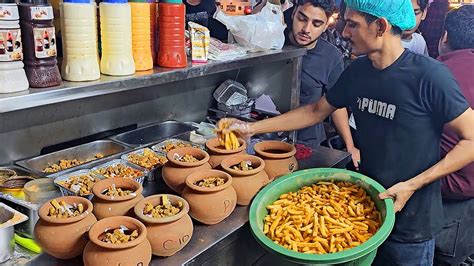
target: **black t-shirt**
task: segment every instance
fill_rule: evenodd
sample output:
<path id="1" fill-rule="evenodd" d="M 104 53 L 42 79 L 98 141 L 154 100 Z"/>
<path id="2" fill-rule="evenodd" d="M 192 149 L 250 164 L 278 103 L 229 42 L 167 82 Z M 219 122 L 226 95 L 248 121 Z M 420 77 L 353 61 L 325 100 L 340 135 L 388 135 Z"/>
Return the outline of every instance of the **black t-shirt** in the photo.
<path id="1" fill-rule="evenodd" d="M 186 25 L 190 21 L 194 22 L 206 27 L 210 30 L 210 36 L 222 41 L 226 41 L 228 37 L 228 31 L 225 25 L 213 18 L 213 16 L 217 9 L 215 0 L 201 0 L 200 4 L 196 5 L 191 5 L 186 1 L 184 1 L 186 8 Z"/>
<path id="2" fill-rule="evenodd" d="M 306 105 L 318 101 L 322 96 L 327 91 L 334 85 L 344 69 L 343 57 L 341 52 L 333 45 L 324 39 L 320 38 L 313 49 L 309 49 L 302 59 L 301 73 L 300 94 L 300 105 Z M 301 130 L 298 133 L 298 139 L 306 142 L 312 146 L 317 146 L 327 138 L 322 123 Z M 288 37 L 291 32 L 291 23 L 292 25 L 291 15 L 294 9 L 292 8 L 284 12 L 285 21 L 288 26 L 285 34 L 287 43 L 289 43 Z"/>
<path id="3" fill-rule="evenodd" d="M 361 154 L 360 171 L 380 183 L 386 188 L 416 176 L 439 161 L 439 142 L 444 124 L 456 118 L 470 107 L 461 93 L 457 83 L 447 68 L 442 64 L 432 59 L 406 51 L 388 68 L 381 70 L 374 68 L 367 57 L 357 59 L 345 70 L 336 84 L 327 94 L 327 101 L 336 108 L 349 107 L 353 110 L 357 126 L 357 133 Z M 439 180 L 415 192 L 401 212 L 397 213 L 395 227 L 390 237 L 394 240 L 404 242 L 420 242 L 433 238 L 441 229 L 444 223 Z"/>

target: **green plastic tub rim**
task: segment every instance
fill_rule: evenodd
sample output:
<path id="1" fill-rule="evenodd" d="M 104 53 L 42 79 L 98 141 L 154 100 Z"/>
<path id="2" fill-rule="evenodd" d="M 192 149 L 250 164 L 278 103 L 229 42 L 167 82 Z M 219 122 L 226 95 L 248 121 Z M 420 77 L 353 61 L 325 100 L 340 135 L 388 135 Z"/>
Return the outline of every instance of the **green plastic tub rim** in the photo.
<path id="1" fill-rule="evenodd" d="M 388 237 L 395 223 L 395 217 L 393 199 L 378 200 L 378 193 L 385 191 L 386 189 L 376 181 L 362 174 L 343 169 L 319 168 L 306 170 L 298 171 L 288 175 L 278 178 L 261 190 L 255 197 L 251 205 L 249 212 L 249 220 L 252 232 L 257 241 L 265 248 L 282 256 L 287 260 L 299 263 L 310 264 L 338 264 L 353 261 L 365 256 L 375 251 Z M 381 213 L 383 223 L 375 235 L 362 244 L 351 249 L 340 252 L 327 254 L 305 254 L 286 249 L 270 240 L 263 232 L 263 219 L 268 212 L 265 207 L 278 199 L 281 194 L 292 191 L 297 192 L 301 187 L 313 184 L 319 181 L 329 181 L 327 180 L 344 181 L 348 181 L 362 186 L 373 199 L 377 208 Z M 292 179 L 296 182 L 288 181 Z"/>

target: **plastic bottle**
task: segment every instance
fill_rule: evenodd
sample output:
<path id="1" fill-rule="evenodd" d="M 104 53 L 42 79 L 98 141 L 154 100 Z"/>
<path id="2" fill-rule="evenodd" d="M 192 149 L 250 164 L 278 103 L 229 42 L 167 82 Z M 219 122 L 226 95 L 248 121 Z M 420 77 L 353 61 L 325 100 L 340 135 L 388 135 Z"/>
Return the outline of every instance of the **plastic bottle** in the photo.
<path id="1" fill-rule="evenodd" d="M 23 66 L 22 58 L 23 59 L 21 34 L 19 22 L 19 12 L 15 0 L 0 0 L 0 15 L 1 13 L 0 22 L 0 93 L 9 93 L 27 90 L 29 86 L 28 81 Z"/>
<path id="2" fill-rule="evenodd" d="M 100 63 L 101 73 L 108 75 L 117 76 L 130 75 L 135 73 L 135 66 L 132 51 L 131 7 L 127 2 L 127 0 L 105 0 L 99 4 L 100 10 L 101 36 L 102 57 Z"/>
<path id="3" fill-rule="evenodd" d="M 185 49 L 185 6 L 180 0 L 176 1 L 170 0 L 165 3 L 159 3 L 159 37 L 158 65 L 170 68 L 181 68 L 187 66 L 187 59 Z"/>
<path id="4" fill-rule="evenodd" d="M 152 41 L 151 28 L 152 20 L 151 16 L 152 8 L 152 4 L 145 0 L 130 0 L 131 9 L 132 17 L 132 42 L 133 56 L 136 70 L 141 71 L 148 70 L 153 68 L 152 47 Z"/>
<path id="5" fill-rule="evenodd" d="M 151 25 L 151 32 L 150 30 L 151 38 L 151 49 L 152 53 L 153 63 L 155 66 L 157 63 L 157 24 L 158 16 L 157 18 L 158 13 L 157 10 L 158 4 L 154 1 L 156 0 L 151 0 L 152 2 L 150 3 L 151 7 L 150 13 Z"/>
<path id="6" fill-rule="evenodd" d="M 63 79 L 71 81 L 88 81 L 100 79 L 99 61 L 97 43 L 97 24 L 96 20 L 97 16 L 96 4 L 89 1 L 91 0 L 65 0 L 60 8 L 61 12 L 61 30 L 63 49 L 62 75 Z"/>
<path id="7" fill-rule="evenodd" d="M 61 84 L 61 77 L 57 63 L 56 56 L 57 52 L 56 45 L 55 28 L 53 25 L 53 10 L 46 0 L 20 0 L 19 7 L 20 19 L 20 23 L 22 34 L 25 69 L 30 87 L 36 88 L 40 88 L 56 86 Z"/>

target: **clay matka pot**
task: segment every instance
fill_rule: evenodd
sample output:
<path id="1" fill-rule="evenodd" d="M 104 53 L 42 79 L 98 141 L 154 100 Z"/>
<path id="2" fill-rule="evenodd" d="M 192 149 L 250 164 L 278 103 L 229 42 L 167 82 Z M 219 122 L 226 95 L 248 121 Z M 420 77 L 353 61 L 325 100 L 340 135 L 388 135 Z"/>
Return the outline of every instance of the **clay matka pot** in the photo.
<path id="1" fill-rule="evenodd" d="M 234 188 L 232 186 L 232 177 L 228 174 L 222 171 L 216 170 L 204 170 L 190 174 L 186 179 L 186 186 L 181 196 L 190 204 L 190 216 L 196 220 L 204 224 L 211 225 L 219 223 L 232 213 L 236 206 L 237 195 Z M 225 183 L 219 186 L 210 188 L 197 186 L 195 183 L 209 177 L 219 177 L 224 179 Z"/>
<path id="2" fill-rule="evenodd" d="M 268 175 L 264 170 L 265 166 L 265 162 L 260 158 L 255 156 L 249 155 L 237 155 L 224 159 L 221 164 L 223 170 L 232 176 L 232 185 L 236 191 L 237 195 L 237 204 L 242 205 L 249 205 L 252 199 L 262 187 L 266 185 L 270 181 Z M 253 169 L 246 171 L 236 170 L 231 167 L 241 163 L 243 161 L 250 161 L 252 165 Z"/>
<path id="3" fill-rule="evenodd" d="M 254 149 L 257 155 L 265 161 L 265 171 L 268 175 L 271 181 L 277 178 L 293 172 L 298 169 L 298 164 L 296 159 L 294 156 L 296 153 L 296 148 L 292 145 L 284 142 L 278 141 L 263 141 L 255 144 Z"/>
<path id="4" fill-rule="evenodd" d="M 163 194 L 150 196 L 142 200 L 135 206 L 134 211 L 139 220 L 143 222 L 147 228 L 148 232 L 147 237 L 152 247 L 152 252 L 154 255 L 167 257 L 175 254 L 188 244 L 193 234 L 193 222 L 188 214 L 189 208 L 189 204 L 182 198 L 174 195 L 166 194 L 172 205 L 176 206 L 178 201 L 182 202 L 183 206 L 180 212 L 173 216 L 160 218 L 155 218 L 142 214 L 146 203 L 150 203 L 154 206 L 161 204 Z"/>
<path id="5" fill-rule="evenodd" d="M 97 220 L 93 213 L 93 206 L 91 202 L 85 198 L 74 196 L 67 196 L 54 199 L 58 202 L 63 201 L 70 205 L 77 204 L 82 204 L 84 207 L 84 212 L 79 216 L 68 218 L 53 218 L 48 215 L 51 205 L 49 200 L 41 206 L 39 210 L 39 219 L 36 224 L 34 230 L 35 239 L 37 242 L 45 252 L 54 257 L 61 259 L 70 259 L 81 255 L 88 241 L 86 234 L 90 228 Z"/>
<path id="6" fill-rule="evenodd" d="M 209 162 L 209 154 L 199 148 L 185 147 L 183 148 L 177 148 L 172 150 L 167 153 L 168 162 L 163 166 L 162 171 L 162 175 L 163 179 L 168 186 L 177 193 L 181 194 L 185 186 L 185 181 L 187 176 L 192 173 L 198 171 L 202 170 L 211 169 Z M 187 154 L 191 155 L 198 159 L 198 162 L 182 162 L 177 160 L 176 156 L 182 157 Z"/>
<path id="7" fill-rule="evenodd" d="M 132 216 L 134 207 L 139 201 L 143 199 L 142 193 L 143 189 L 142 185 L 133 179 L 125 178 L 110 178 L 108 179 L 104 179 L 94 184 L 92 191 L 94 195 L 92 202 L 94 206 L 93 214 L 100 220 L 108 217 L 117 216 Z M 125 196 L 107 196 L 101 193 L 114 184 L 117 189 L 118 188 L 134 191 L 135 192 Z"/>
<path id="8" fill-rule="evenodd" d="M 236 155 L 246 154 L 246 151 L 247 145 L 245 141 L 241 139 L 238 139 L 240 144 L 239 148 L 234 150 L 227 150 L 222 146 L 220 144 L 218 138 L 213 138 L 206 142 L 206 146 L 209 152 L 210 156 L 209 163 L 213 169 L 218 168 L 223 160 L 228 157 Z"/>
<path id="9" fill-rule="evenodd" d="M 125 216 L 115 216 L 106 218 L 99 221 L 92 226 L 88 234 L 90 240 L 85 247 L 83 257 L 83 261 L 85 266 L 94 265 L 149 265 L 152 255 L 151 246 L 147 238 L 147 230 L 144 224 L 133 218 Z M 106 230 L 120 228 L 120 226 L 124 226 L 131 230 L 138 230 L 138 237 L 135 239 L 129 242 L 115 244 L 103 242 L 101 238 Z"/>

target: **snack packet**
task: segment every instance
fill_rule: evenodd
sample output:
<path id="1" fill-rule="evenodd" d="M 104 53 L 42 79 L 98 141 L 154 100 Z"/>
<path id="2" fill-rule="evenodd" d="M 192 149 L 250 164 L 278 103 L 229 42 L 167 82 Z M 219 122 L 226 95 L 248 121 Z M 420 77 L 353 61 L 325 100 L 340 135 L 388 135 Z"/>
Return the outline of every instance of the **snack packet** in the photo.
<path id="1" fill-rule="evenodd" d="M 208 59 L 209 52 L 210 38 L 210 34 L 209 29 L 196 23 L 192 22 L 188 22 L 191 40 L 192 63 L 207 63 Z"/>

